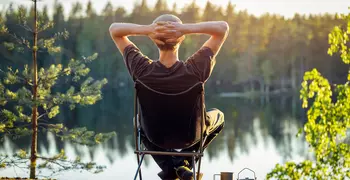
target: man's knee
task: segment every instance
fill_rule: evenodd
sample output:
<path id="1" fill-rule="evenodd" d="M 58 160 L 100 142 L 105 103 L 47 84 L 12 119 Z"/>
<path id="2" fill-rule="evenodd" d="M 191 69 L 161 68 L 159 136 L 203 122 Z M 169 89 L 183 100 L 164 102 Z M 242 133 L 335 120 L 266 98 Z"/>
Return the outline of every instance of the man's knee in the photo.
<path id="1" fill-rule="evenodd" d="M 218 114 L 218 118 L 223 120 L 221 121 L 224 121 L 224 113 L 218 109 L 216 109 L 216 110 Z"/>
<path id="2" fill-rule="evenodd" d="M 216 111 L 220 111 L 221 112 L 219 109 L 215 108 L 214 108 L 207 109 L 207 112 Z"/>
<path id="3" fill-rule="evenodd" d="M 224 121 L 224 113 L 218 109 L 216 108 L 212 108 L 208 110 L 207 113 L 210 117 L 210 118 L 218 120 L 220 119 L 220 120 Z"/>
<path id="4" fill-rule="evenodd" d="M 209 125 L 209 129 L 210 129 L 209 131 L 213 130 L 219 128 L 219 127 L 224 125 L 224 113 L 218 109 L 216 108 L 212 108 L 208 111 L 207 112 L 207 124 Z"/>
<path id="5" fill-rule="evenodd" d="M 220 126 L 221 128 L 221 130 L 224 126 L 225 125 L 224 114 L 223 112 L 217 109 L 217 126 Z"/>

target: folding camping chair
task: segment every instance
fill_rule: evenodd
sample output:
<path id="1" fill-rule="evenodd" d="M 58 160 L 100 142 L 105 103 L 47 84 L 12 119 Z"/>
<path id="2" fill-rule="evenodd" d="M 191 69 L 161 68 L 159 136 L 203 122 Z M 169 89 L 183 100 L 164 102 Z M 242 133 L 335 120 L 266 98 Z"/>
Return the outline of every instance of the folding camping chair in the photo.
<path id="1" fill-rule="evenodd" d="M 162 155 L 175 156 L 192 157 L 194 180 L 197 180 L 200 174 L 201 158 L 203 155 L 203 147 L 205 140 L 204 136 L 205 132 L 204 128 L 205 118 L 204 95 L 204 87 L 203 83 L 197 83 L 185 91 L 174 94 L 160 92 L 152 89 L 140 81 L 138 79 L 135 83 L 134 116 L 135 155 L 137 154 L 138 167 L 134 179 L 139 175 L 139 179 L 142 180 L 141 167 L 145 155 Z M 164 149 L 185 149 L 199 143 L 199 149 L 195 152 L 172 152 L 150 151 L 146 149 L 141 149 L 141 127 L 143 133 L 148 139 L 153 144 Z M 198 157 L 198 172 L 196 172 L 195 164 Z M 198 107 L 201 110 L 198 112 Z"/>

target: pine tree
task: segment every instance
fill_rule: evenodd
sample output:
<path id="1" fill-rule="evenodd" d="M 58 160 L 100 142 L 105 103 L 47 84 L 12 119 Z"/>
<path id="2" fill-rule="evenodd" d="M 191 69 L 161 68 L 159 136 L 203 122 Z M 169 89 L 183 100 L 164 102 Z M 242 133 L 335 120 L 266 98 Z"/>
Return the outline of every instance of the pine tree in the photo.
<path id="1" fill-rule="evenodd" d="M 29 177 L 33 179 L 37 177 L 37 169 L 47 168 L 52 170 L 55 173 L 67 170 L 79 169 L 83 169 L 95 172 L 101 172 L 104 167 L 99 166 L 92 162 L 84 163 L 78 158 L 72 161 L 67 159 L 63 150 L 58 154 L 52 157 L 44 157 L 37 153 L 37 149 L 38 131 L 51 132 L 63 140 L 68 140 L 78 144 L 92 146 L 107 140 L 116 134 L 113 132 L 104 134 L 88 131 L 85 127 L 70 129 L 62 124 L 56 124 L 53 120 L 60 112 L 60 108 L 67 104 L 72 111 L 78 104 L 84 106 L 93 104 L 102 99 L 101 89 L 107 84 L 107 79 L 95 80 L 91 77 L 87 77 L 90 70 L 86 64 L 92 62 L 97 58 L 97 54 L 81 59 L 71 59 L 67 67 L 65 67 L 61 64 L 52 64 L 47 67 L 38 68 L 38 57 L 42 54 L 56 54 L 61 52 L 61 48 L 55 45 L 58 39 L 68 39 L 68 32 L 58 32 L 53 37 L 45 39 L 43 38 L 38 39 L 38 34 L 54 26 L 51 22 L 44 23 L 38 19 L 37 6 L 37 0 L 31 0 L 34 2 L 33 11 L 33 26 L 32 30 L 25 22 L 24 13 L 20 8 L 19 14 L 21 21 L 24 22 L 23 27 L 32 33 L 32 41 L 27 40 L 14 35 L 11 36 L 14 42 L 5 42 L 6 47 L 11 51 L 32 52 L 32 62 L 31 66 L 27 64 L 21 69 L 14 69 L 10 67 L 6 70 L 0 70 L 5 76 L 0 82 L 0 106 L 2 106 L 0 114 L 0 137 L 3 139 L 5 135 L 13 139 L 16 139 L 27 135 L 31 135 L 31 149 L 29 155 L 25 150 L 21 150 L 12 157 L 5 155 L 1 158 L 0 163 L 0 168 L 6 168 L 20 164 L 26 164 L 26 159 L 30 159 L 30 173 Z M 64 91 L 58 91 L 54 89 L 62 80 L 74 82 L 79 85 L 79 89 L 73 86 Z M 6 26 L 2 17 L 0 17 L 0 34 L 11 34 Z"/>

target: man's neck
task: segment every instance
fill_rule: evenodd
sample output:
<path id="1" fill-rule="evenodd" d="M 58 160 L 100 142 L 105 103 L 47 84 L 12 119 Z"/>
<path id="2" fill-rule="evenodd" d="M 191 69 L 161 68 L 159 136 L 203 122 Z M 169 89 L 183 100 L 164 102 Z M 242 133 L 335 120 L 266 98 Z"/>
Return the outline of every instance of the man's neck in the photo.
<path id="1" fill-rule="evenodd" d="M 176 63 L 179 59 L 178 58 L 178 50 L 174 50 L 170 51 L 159 51 L 159 61 L 165 66 L 169 68 L 170 67 Z"/>

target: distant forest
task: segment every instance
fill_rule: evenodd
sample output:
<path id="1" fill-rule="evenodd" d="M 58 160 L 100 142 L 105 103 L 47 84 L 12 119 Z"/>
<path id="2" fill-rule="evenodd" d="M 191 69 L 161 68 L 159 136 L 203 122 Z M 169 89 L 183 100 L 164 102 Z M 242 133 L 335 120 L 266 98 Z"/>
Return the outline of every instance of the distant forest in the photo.
<path id="1" fill-rule="evenodd" d="M 114 22 L 124 22 L 144 24 L 150 24 L 157 16 L 167 13 L 174 14 L 181 18 L 184 23 L 193 23 L 202 21 L 223 20 L 228 22 L 230 26 L 230 33 L 220 53 L 217 57 L 217 62 L 211 78 L 206 85 L 207 91 L 212 93 L 229 92 L 241 92 L 253 90 L 268 92 L 272 90 L 287 89 L 298 91 L 304 72 L 311 69 L 316 68 L 333 83 L 339 83 L 346 80 L 346 74 L 349 68 L 340 61 L 338 56 L 331 57 L 327 55 L 328 43 L 328 34 L 334 26 L 342 23 L 333 14 L 313 15 L 305 15 L 295 14 L 293 18 L 286 18 L 282 16 L 267 13 L 259 17 L 250 14 L 246 11 L 237 11 L 234 4 L 228 3 L 226 7 L 217 6 L 208 1 L 204 9 L 199 8 L 194 1 L 190 4 L 180 9 L 176 4 L 170 5 L 164 0 L 158 0 L 154 6 L 148 6 L 147 0 L 135 5 L 130 14 L 126 9 L 116 4 L 107 3 L 101 14 L 97 14 L 91 2 L 85 5 L 78 2 L 74 3 L 68 17 L 64 16 L 64 5 L 58 2 L 54 4 L 52 17 L 48 13 L 48 6 L 40 10 L 39 15 L 42 22 L 53 20 L 54 27 L 39 34 L 39 38 L 48 37 L 55 33 L 67 30 L 70 38 L 58 42 L 64 50 L 60 56 L 51 56 L 47 52 L 39 53 L 39 66 L 47 66 L 53 63 L 59 63 L 66 64 L 70 58 L 78 58 L 91 55 L 96 52 L 100 55 L 98 60 L 91 65 L 91 76 L 97 79 L 105 76 L 109 82 L 106 88 L 120 95 L 129 94 L 132 84 L 123 62 L 122 57 L 112 41 L 108 31 L 110 24 Z M 33 10 L 24 6 L 10 5 L 6 10 L 0 13 L 10 31 L 19 37 L 23 36 L 31 42 L 31 34 L 21 27 L 20 16 L 26 18 L 28 25 L 32 27 Z M 8 65 L 23 69 L 23 64 L 31 64 L 31 51 L 24 48 L 23 52 L 9 51 L 2 42 L 13 41 L 13 37 L 6 35 L 0 35 L 0 68 L 4 70 Z M 197 50 L 209 37 L 202 35 L 192 35 L 187 37 L 180 49 L 180 59 L 185 59 Z M 158 51 L 155 45 L 146 37 L 131 37 L 133 41 L 142 51 L 146 55 L 152 59 L 158 59 Z"/>

